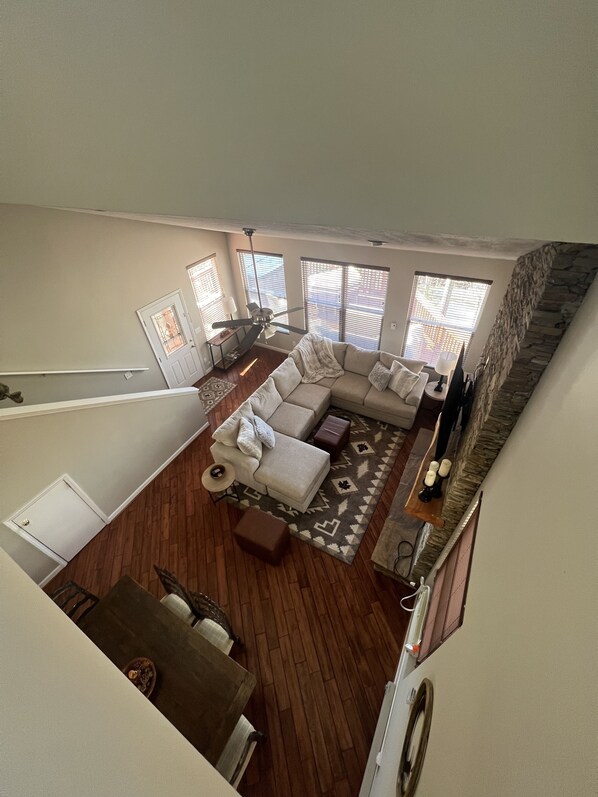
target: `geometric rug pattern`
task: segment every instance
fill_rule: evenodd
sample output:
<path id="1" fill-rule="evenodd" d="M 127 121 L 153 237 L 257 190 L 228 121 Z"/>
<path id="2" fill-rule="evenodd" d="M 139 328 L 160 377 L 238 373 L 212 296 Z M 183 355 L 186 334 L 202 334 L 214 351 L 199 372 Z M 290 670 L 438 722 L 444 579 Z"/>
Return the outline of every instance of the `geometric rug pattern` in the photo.
<path id="1" fill-rule="evenodd" d="M 210 377 L 204 384 L 199 387 L 199 395 L 203 408 L 206 413 L 213 409 L 216 405 L 236 387 L 236 384 L 214 377 Z"/>
<path id="2" fill-rule="evenodd" d="M 405 438 L 405 433 L 396 427 L 386 423 L 344 411 L 334 410 L 330 413 L 351 420 L 350 440 L 341 453 L 306 512 L 302 513 L 275 499 L 260 494 L 248 486 L 240 485 L 241 507 L 254 506 L 287 522 L 292 535 L 324 551 L 348 564 L 352 562 L 366 531 L 377 502 Z"/>

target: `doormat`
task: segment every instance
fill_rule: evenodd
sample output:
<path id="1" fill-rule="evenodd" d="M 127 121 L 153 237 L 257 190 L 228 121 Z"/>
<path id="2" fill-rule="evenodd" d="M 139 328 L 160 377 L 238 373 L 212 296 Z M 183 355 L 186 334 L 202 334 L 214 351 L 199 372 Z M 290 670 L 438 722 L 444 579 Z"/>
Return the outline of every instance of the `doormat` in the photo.
<path id="1" fill-rule="evenodd" d="M 406 436 L 405 432 L 391 425 L 351 413 L 338 411 L 331 413 L 351 420 L 350 440 L 341 453 L 306 512 L 302 513 L 245 485 L 239 485 L 242 507 L 256 507 L 286 521 L 292 535 L 318 548 L 348 564 L 353 561 L 385 484 Z M 314 434 L 306 441 L 311 442 Z"/>
<path id="2" fill-rule="evenodd" d="M 199 387 L 199 396 L 204 410 L 207 414 L 210 411 L 238 385 L 215 377 L 211 377 Z"/>

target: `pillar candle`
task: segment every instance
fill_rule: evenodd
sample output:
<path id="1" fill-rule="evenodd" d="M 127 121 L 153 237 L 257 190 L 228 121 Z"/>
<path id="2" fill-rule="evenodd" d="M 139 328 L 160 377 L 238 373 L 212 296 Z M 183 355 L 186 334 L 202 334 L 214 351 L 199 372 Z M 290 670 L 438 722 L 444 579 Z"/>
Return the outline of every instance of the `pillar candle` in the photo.
<path id="1" fill-rule="evenodd" d="M 440 465 L 438 472 L 439 476 L 443 477 L 443 478 L 447 477 L 450 471 L 452 465 L 451 461 L 447 459 L 443 459 Z"/>
<path id="2" fill-rule="evenodd" d="M 431 487 L 434 485 L 436 478 L 436 472 L 431 470 L 428 470 L 424 479 L 424 484 L 429 487 Z"/>
<path id="3" fill-rule="evenodd" d="M 440 464 L 438 461 L 431 461 L 429 465 L 429 470 L 433 471 L 435 472 L 439 470 Z"/>

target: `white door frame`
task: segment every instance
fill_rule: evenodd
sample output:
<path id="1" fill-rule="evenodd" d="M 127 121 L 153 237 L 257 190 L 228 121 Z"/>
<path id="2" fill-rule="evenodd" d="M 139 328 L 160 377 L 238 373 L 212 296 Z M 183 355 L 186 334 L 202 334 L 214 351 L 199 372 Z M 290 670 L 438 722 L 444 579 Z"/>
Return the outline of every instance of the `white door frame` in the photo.
<path id="1" fill-rule="evenodd" d="M 181 302 L 184 312 L 186 322 L 187 322 L 193 343 L 198 353 L 198 358 L 203 372 L 202 376 L 205 374 L 203 362 L 199 352 L 200 351 L 192 322 L 181 290 L 177 289 L 153 301 L 140 308 L 136 311 L 142 327 L 147 338 L 155 358 L 167 384 L 169 389 L 180 387 L 170 383 L 169 376 L 162 363 L 160 356 L 163 352 L 157 350 L 147 328 L 143 319 L 143 312 L 159 302 L 166 302 L 173 297 L 177 297 Z"/>

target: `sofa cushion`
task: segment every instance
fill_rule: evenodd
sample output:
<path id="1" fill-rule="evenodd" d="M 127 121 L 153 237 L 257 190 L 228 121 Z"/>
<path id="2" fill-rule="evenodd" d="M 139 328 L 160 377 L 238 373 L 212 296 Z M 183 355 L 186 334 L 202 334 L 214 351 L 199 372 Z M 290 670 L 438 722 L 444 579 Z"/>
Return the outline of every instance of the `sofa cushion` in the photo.
<path id="1" fill-rule="evenodd" d="M 380 392 L 373 387 L 371 387 L 364 401 L 364 406 L 385 414 L 397 415 L 398 417 L 407 416 L 414 411 L 409 408 L 404 400 L 399 397 L 396 393 L 389 389 Z"/>
<path id="2" fill-rule="evenodd" d="M 270 425 L 259 417 L 254 415 L 253 423 L 258 440 L 269 449 L 274 448 L 275 442 L 274 431 Z"/>
<path id="3" fill-rule="evenodd" d="M 378 391 L 384 391 L 388 386 L 391 376 L 391 371 L 387 368 L 379 361 L 377 361 L 368 376 L 368 380 Z"/>
<path id="4" fill-rule="evenodd" d="M 294 438 L 302 440 L 306 439 L 308 435 L 315 423 L 315 414 L 311 409 L 302 407 L 288 402 L 282 402 L 267 422 L 275 432 L 279 432 Z"/>
<path id="5" fill-rule="evenodd" d="M 219 426 L 212 435 L 212 439 L 227 446 L 237 447 L 237 439 L 238 435 L 240 418 L 244 417 L 251 421 L 254 415 L 252 407 L 248 399 L 238 407 L 236 411 Z"/>
<path id="6" fill-rule="evenodd" d="M 260 460 L 262 455 L 262 443 L 257 437 L 253 423 L 246 418 L 241 417 L 239 423 L 239 428 L 237 440 L 237 446 L 241 452 Z"/>
<path id="7" fill-rule="evenodd" d="M 333 342 L 332 347 L 334 356 L 340 366 L 344 368 L 344 363 L 348 344 L 343 342 Z"/>
<path id="8" fill-rule="evenodd" d="M 409 359 L 385 352 L 380 352 L 380 362 L 386 367 L 390 369 L 394 361 L 397 361 L 414 373 L 419 374 L 426 365 L 425 361 Z"/>
<path id="9" fill-rule="evenodd" d="M 287 397 L 286 401 L 293 404 L 312 410 L 318 419 L 328 407 L 330 400 L 330 389 L 318 384 L 308 383 L 302 383 Z"/>
<path id="10" fill-rule="evenodd" d="M 379 359 L 379 352 L 359 348 L 351 344 L 347 344 L 344 366 L 344 370 L 367 377 L 371 371 L 374 365 Z"/>
<path id="11" fill-rule="evenodd" d="M 305 371 L 302 359 L 299 353 L 294 348 L 289 355 L 293 360 L 302 377 L 304 375 Z"/>
<path id="12" fill-rule="evenodd" d="M 346 371 L 343 376 L 338 378 L 331 389 L 331 393 L 332 397 L 357 404 L 363 404 L 366 396 L 371 387 L 367 377 Z"/>
<path id="13" fill-rule="evenodd" d="M 278 392 L 272 377 L 270 377 L 248 398 L 254 413 L 264 420 L 268 421 L 271 416 L 282 402 L 282 398 Z"/>
<path id="14" fill-rule="evenodd" d="M 273 450 L 265 450 L 260 465 L 254 475 L 256 481 L 264 485 L 270 490 L 276 493 L 287 496 L 300 505 L 304 499 L 321 480 L 329 468 L 330 458 L 328 453 L 300 441 L 276 432 L 276 444 Z"/>
<path id="15" fill-rule="evenodd" d="M 419 375 L 414 373 L 404 366 L 398 361 L 394 361 L 391 366 L 391 377 L 389 383 L 389 389 L 397 394 L 400 398 L 405 399 L 417 384 L 419 380 Z"/>
<path id="16" fill-rule="evenodd" d="M 338 377 L 325 377 L 316 382 L 315 384 L 325 388 L 330 389 Z"/>
<path id="17" fill-rule="evenodd" d="M 271 375 L 274 381 L 276 387 L 283 400 L 300 384 L 302 375 L 299 371 L 293 359 L 288 357 L 283 363 L 274 370 Z"/>

